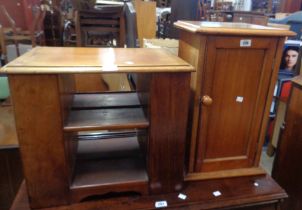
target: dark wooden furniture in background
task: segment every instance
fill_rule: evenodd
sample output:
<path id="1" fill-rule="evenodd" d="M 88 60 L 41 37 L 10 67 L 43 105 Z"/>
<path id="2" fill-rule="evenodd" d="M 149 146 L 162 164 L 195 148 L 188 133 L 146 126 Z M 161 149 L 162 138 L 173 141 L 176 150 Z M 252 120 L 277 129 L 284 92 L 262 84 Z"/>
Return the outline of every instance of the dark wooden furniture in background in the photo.
<path id="1" fill-rule="evenodd" d="M 282 209 L 287 210 L 298 210 L 302 209 L 302 170 L 301 166 L 302 150 L 302 111 L 301 107 L 302 101 L 302 77 L 301 76 L 294 78 L 292 82 L 293 84 L 291 91 L 290 98 L 288 102 L 287 109 L 283 131 L 281 131 L 281 137 L 280 139 L 276 158 L 275 159 L 272 175 L 279 184 L 286 190 L 289 195 L 289 199 L 285 202 Z"/>
<path id="2" fill-rule="evenodd" d="M 134 192 L 142 194 L 154 194 L 175 192 L 182 189 L 184 178 L 184 166 L 186 131 L 189 102 L 189 89 L 190 77 L 193 67 L 179 58 L 160 49 L 90 48 L 56 48 L 38 47 L 23 55 L 1 69 L 1 73 L 8 74 L 16 122 L 17 131 L 28 194 L 30 198 L 30 206 L 34 209 L 65 205 L 79 202 L 87 197 L 114 192 Z M 74 94 L 74 73 L 134 73 L 138 76 L 136 92 L 85 94 Z M 86 140 L 87 135 L 92 138 Z"/>
<path id="3" fill-rule="evenodd" d="M 192 73 L 191 84 L 191 103 L 189 120 L 191 129 L 188 150 L 189 151 L 187 180 L 194 180 L 249 175 L 266 173 L 259 166 L 259 162 L 266 130 L 270 107 L 280 62 L 285 36 L 295 35 L 294 33 L 286 30 L 242 23 L 220 23 L 189 21 L 179 21 L 174 25 L 181 29 L 179 48 L 179 56 L 196 67 L 196 73 Z"/>
<path id="4" fill-rule="evenodd" d="M 267 17 L 264 13 L 254 12 L 240 12 L 235 11 L 233 14 L 233 22 L 238 22 L 254 24 L 259 25 L 267 25 L 268 19 L 268 15 Z"/>
<path id="5" fill-rule="evenodd" d="M 12 16 L 12 17 L 16 22 L 17 27 L 21 28 L 23 30 L 29 30 L 34 18 L 33 19 L 32 12 L 32 8 L 37 5 L 40 5 L 40 0 L 1 0 L 0 4 L 3 5 Z M 1 23 L 3 27 L 10 27 L 10 23 L 8 21 L 5 17 L 3 13 L 0 13 L 0 23 Z"/>
<path id="6" fill-rule="evenodd" d="M 3 106 L 0 103 L 0 210 L 5 210 L 9 209 L 17 193 L 21 183 L 24 178 L 22 171 L 22 167 L 17 138 L 12 107 L 10 106 Z"/>
<path id="7" fill-rule="evenodd" d="M 97 9 L 83 10 L 76 11 L 75 16 L 75 20 L 76 24 L 75 26 L 77 39 L 76 40 L 78 47 L 124 47 L 125 43 L 125 30 L 124 7 L 123 5 L 99 5 Z M 76 84 L 75 85 L 76 91 L 80 93 L 89 92 L 106 91 L 118 91 L 121 89 L 116 89 L 112 90 L 101 74 L 75 74 L 75 80 Z M 110 76 L 113 83 L 119 82 L 123 78 L 127 78 L 127 75 L 120 75 L 120 77 Z"/>
<path id="8" fill-rule="evenodd" d="M 242 177 L 217 180 L 211 180 L 187 183 L 187 187 L 180 192 L 188 197 L 184 200 L 178 198 L 179 193 L 173 193 L 149 196 L 127 196 L 115 198 L 109 198 L 97 199 L 90 201 L 59 207 L 50 208 L 46 210 L 65 210 L 69 209 L 78 210 L 124 210 L 128 209 L 135 210 L 145 210 L 158 209 L 153 205 L 158 201 L 167 201 L 167 209 L 180 210 L 225 210 L 227 209 L 232 210 L 236 209 L 245 210 L 279 210 L 280 202 L 287 197 L 285 191 L 279 187 L 273 179 L 268 176 L 264 176 L 262 177 Z M 25 184 L 23 184 L 19 191 L 11 210 L 30 210 Z M 212 193 L 216 191 L 221 191 L 221 196 L 215 197 Z"/>
<path id="9" fill-rule="evenodd" d="M 81 10 L 77 11 L 76 23 L 77 41 L 77 46 L 83 46 L 87 47 L 91 46 L 108 47 L 124 47 L 125 41 L 125 23 L 124 16 L 123 5 L 100 5 L 95 9 L 85 10 Z"/>
<path id="10" fill-rule="evenodd" d="M 19 43 L 31 44 L 33 48 L 34 47 L 38 44 L 39 45 L 43 45 L 45 44 L 45 40 L 43 27 L 43 23 L 46 12 L 42 10 L 38 7 L 36 7 L 33 21 L 29 27 L 29 30 L 20 30 L 17 26 L 15 21 L 11 16 L 3 5 L 0 5 L 0 10 L 3 15 L 4 13 L 4 15 L 10 24 L 10 27 L 5 30 L 7 31 L 4 31 L 4 47 L 8 44 L 14 44 L 16 47 L 16 52 L 17 56 L 20 56 Z"/>
<path id="11" fill-rule="evenodd" d="M 6 146 L 0 145 L 0 167 L 1 165 L 0 172 L 0 210 L 5 210 L 9 209 L 19 189 L 21 183 L 23 179 L 22 167 L 21 160 L 19 152 L 19 149 L 17 145 Z"/>
<path id="12" fill-rule="evenodd" d="M 298 11 L 302 9 L 302 0 L 282 0 L 281 3 L 281 12 L 286 13 L 293 13 Z"/>

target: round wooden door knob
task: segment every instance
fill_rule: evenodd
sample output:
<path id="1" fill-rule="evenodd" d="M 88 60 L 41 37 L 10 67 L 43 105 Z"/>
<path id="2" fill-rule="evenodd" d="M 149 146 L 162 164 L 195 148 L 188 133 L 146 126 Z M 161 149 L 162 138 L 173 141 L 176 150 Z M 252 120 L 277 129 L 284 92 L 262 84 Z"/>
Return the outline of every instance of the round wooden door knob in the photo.
<path id="1" fill-rule="evenodd" d="M 213 100 L 210 96 L 206 95 L 202 97 L 201 100 L 202 104 L 208 106 L 210 106 L 213 102 Z"/>

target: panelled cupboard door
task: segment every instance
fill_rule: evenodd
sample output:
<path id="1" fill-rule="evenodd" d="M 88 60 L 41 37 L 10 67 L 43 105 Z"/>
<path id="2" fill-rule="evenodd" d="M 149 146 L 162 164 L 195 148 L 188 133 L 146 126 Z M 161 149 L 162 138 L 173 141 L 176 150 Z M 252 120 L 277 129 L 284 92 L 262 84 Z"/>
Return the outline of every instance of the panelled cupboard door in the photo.
<path id="1" fill-rule="evenodd" d="M 197 156 L 195 166 L 195 171 L 200 172 L 207 172 L 250 167 L 254 165 L 260 132 L 262 127 L 264 111 L 269 89 L 270 81 L 272 74 L 272 65 L 275 54 L 277 43 L 277 39 L 267 38 L 233 37 L 225 37 L 213 36 L 208 38 L 208 46 L 201 84 L 201 99 L 197 145 Z"/>

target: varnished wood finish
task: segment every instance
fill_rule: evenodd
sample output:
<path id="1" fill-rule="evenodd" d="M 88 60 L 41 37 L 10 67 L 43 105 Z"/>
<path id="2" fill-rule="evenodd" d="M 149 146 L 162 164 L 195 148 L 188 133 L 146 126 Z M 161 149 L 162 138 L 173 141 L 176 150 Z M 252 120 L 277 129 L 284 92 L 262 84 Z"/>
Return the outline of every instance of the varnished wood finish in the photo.
<path id="1" fill-rule="evenodd" d="M 191 89 L 190 94 L 190 98 L 189 121 L 189 127 L 188 137 L 190 141 L 187 145 L 188 161 L 188 168 L 189 173 L 194 171 L 195 153 L 198 125 L 199 115 L 200 108 L 199 110 L 200 101 L 201 83 L 203 76 L 202 71 L 191 72 L 191 77 L 190 87 Z M 206 36 L 193 36 L 189 32 L 185 31 L 180 31 L 179 49 L 179 53 L 178 53 L 180 57 L 188 62 L 192 65 L 197 69 L 202 69 L 205 61 L 206 45 Z"/>
<path id="2" fill-rule="evenodd" d="M 143 47 L 143 39 L 151 39 L 156 37 L 156 21 L 157 23 L 156 16 L 156 2 L 147 2 L 140 0 L 135 0 L 134 2 L 136 13 L 137 34 L 138 36 L 140 47 Z"/>
<path id="3" fill-rule="evenodd" d="M 207 61 L 204 72 L 205 76 L 202 82 L 202 87 L 201 98 L 208 94 L 213 100 L 212 105 L 201 105 L 200 122 L 198 137 L 197 153 L 195 170 L 205 172 L 230 169 L 252 167 L 254 163 L 258 140 L 263 118 L 265 104 L 270 82 L 272 64 L 275 53 L 275 49 L 277 40 L 261 38 L 253 39 L 253 45 L 248 50 L 240 48 L 239 42 L 247 37 L 214 37 L 208 39 L 208 58 L 212 58 Z M 243 102 L 237 102 L 237 97 L 243 97 Z"/>
<path id="4" fill-rule="evenodd" d="M 29 195 L 31 199 L 31 208 L 40 208 L 51 205 L 63 205 L 68 203 L 68 193 L 69 189 L 68 182 L 68 165 L 64 148 L 62 128 L 63 125 L 62 118 L 63 113 L 61 112 L 60 105 L 59 83 L 57 75 L 9 75 L 10 88 L 14 109 L 16 125 L 22 160 L 24 167 L 24 173 Z"/>
<path id="5" fill-rule="evenodd" d="M 275 36 L 279 37 L 290 36 L 295 36 L 295 33 L 290 31 L 286 29 L 276 28 L 264 26 L 256 25 L 245 23 L 239 23 L 217 22 L 210 22 L 190 21 L 177 21 L 174 25 L 179 28 L 193 33 L 211 34 L 218 35 L 236 35 L 259 36 Z"/>
<path id="6" fill-rule="evenodd" d="M 262 127 L 260 133 L 258 146 L 254 163 L 256 167 L 260 161 L 263 144 L 265 140 L 265 137 L 267 133 L 267 130 L 264 125 L 268 125 L 270 109 L 273 98 L 273 94 L 275 87 L 275 81 L 277 81 L 280 64 L 283 51 L 284 41 L 285 43 L 285 38 L 280 38 L 278 41 L 274 60 L 272 68 L 272 73 L 271 75 L 269 88 L 266 101 L 264 112 L 263 116 L 264 116 Z"/>
<path id="7" fill-rule="evenodd" d="M 124 138 L 105 139 L 90 141 L 80 141 L 79 143 L 77 166 L 71 186 L 71 198 L 73 202 L 79 202 L 87 196 L 105 194 L 109 192 L 121 192 L 125 191 L 138 192 L 142 194 L 148 194 L 148 177 L 144 160 L 143 155 L 140 151 L 139 145 L 136 137 Z"/>
<path id="8" fill-rule="evenodd" d="M 267 172 L 263 169 L 259 167 L 256 167 L 252 168 L 247 168 L 228 170 L 222 170 L 210 172 L 196 173 L 189 173 L 185 178 L 186 181 L 202 180 L 213 179 L 225 178 L 234 177 L 240 177 L 256 175 L 265 175 L 266 173 Z"/>
<path id="9" fill-rule="evenodd" d="M 190 148 L 188 160 L 189 164 L 187 180 L 210 179 L 215 179 L 223 177 L 246 176 L 254 174 L 263 174 L 263 170 L 258 167 L 262 146 L 264 139 L 273 90 L 285 35 L 289 35 L 293 33 L 285 29 L 276 34 L 274 29 L 257 25 L 234 23 L 215 23 L 191 21 L 179 21 L 175 25 L 181 29 L 179 56 L 197 68 L 197 72 L 192 74 L 191 87 L 191 102 L 189 127 L 191 131 L 188 136 Z M 250 45 L 242 47 L 243 40 L 250 40 Z"/>
<path id="10" fill-rule="evenodd" d="M 65 131 L 76 131 L 95 130 L 118 129 L 144 128 L 146 128 L 149 126 L 149 123 L 145 117 L 142 108 L 120 108 L 118 109 L 114 109 L 92 110 L 75 110 L 71 111 L 67 125 L 63 127 Z"/>
<path id="11" fill-rule="evenodd" d="M 152 193 L 158 193 L 171 192 L 182 189 L 184 172 L 184 148 L 186 136 L 186 130 L 188 114 L 189 96 L 189 83 L 190 74 L 185 73 L 171 74 L 164 73 L 166 74 L 153 74 L 150 83 L 150 99 L 149 118 L 150 122 L 149 131 L 148 154 L 147 165 L 148 163 L 148 172 L 150 180 L 150 189 Z"/>
<path id="12" fill-rule="evenodd" d="M 98 49 L 68 48 L 37 48 L 20 58 L 17 64 L 12 63 L 1 69 L 1 73 L 7 72 L 9 77 L 16 117 L 17 127 L 25 173 L 25 178 L 30 198 L 31 208 L 35 209 L 66 205 L 72 203 L 76 203 L 94 196 L 102 196 L 112 193 L 123 193 L 127 192 L 144 194 L 167 193 L 174 192 L 182 189 L 183 185 L 185 144 L 188 112 L 190 75 L 193 67 L 181 59 L 162 50 L 144 49 Z M 121 73 L 116 67 L 138 74 L 138 93 L 130 92 L 89 94 L 85 95 L 75 93 L 76 86 L 74 74 L 79 72 L 84 75 L 92 72 L 88 68 L 98 69 L 98 73 L 105 73 L 110 72 Z M 129 139 L 117 140 L 122 132 L 125 139 L 131 132 L 139 137 L 135 140 L 137 147 L 133 154 L 121 146 L 130 146 Z M 88 151 L 92 153 L 92 157 L 81 154 L 81 141 L 94 141 L 101 140 L 101 144 L 94 147 L 89 147 Z M 124 157 L 116 156 L 116 148 L 122 149 Z M 95 155 L 98 148 L 107 152 L 99 151 L 100 155 Z M 67 60 L 58 60 L 64 55 Z M 109 140 L 107 136 L 118 136 Z M 98 134 L 92 133 L 103 133 L 98 140 Z M 91 139 L 86 139 L 89 134 Z"/>
<path id="13" fill-rule="evenodd" d="M 130 49 L 122 48 L 76 48 L 44 47 L 37 47 L 13 61 L 1 69 L 0 73 L 15 74 L 41 74 L 56 73 L 60 74 L 65 73 L 119 73 L 126 72 L 130 73 L 139 72 L 143 73 L 150 72 L 192 72 L 193 68 L 181 59 L 161 49 L 135 48 Z"/>
<path id="14" fill-rule="evenodd" d="M 285 203 L 282 209 L 286 210 L 288 209 L 293 210 L 297 210 L 302 208 L 302 183 L 301 179 L 302 173 L 301 165 L 299 163 L 301 159 L 302 149 L 302 134 L 301 130 L 302 122 L 302 112 L 301 108 L 302 98 L 302 77 L 300 76 L 294 79 L 289 101 L 288 103 L 285 120 L 284 128 L 281 132 L 281 139 L 280 139 L 276 158 L 274 164 L 272 175 L 281 186 L 286 190 L 289 195 L 289 199 Z"/>
<path id="15" fill-rule="evenodd" d="M 112 198 L 87 202 L 54 208 L 50 208 L 46 210 L 65 210 L 69 209 L 76 210 L 92 210 L 96 209 L 103 210 L 124 210 L 126 209 L 139 210 L 155 209 L 154 202 L 164 200 L 168 202 L 168 209 L 183 210 L 214 210 L 231 209 L 254 210 L 276 210 L 280 204 L 280 200 L 285 199 L 287 196 L 285 192 L 268 176 L 263 176 L 259 177 L 250 177 L 227 179 L 193 182 L 189 182 L 186 188 L 181 192 L 187 196 L 187 200 L 182 200 L 177 197 L 179 193 L 174 193 L 158 195 L 137 197 L 128 197 Z M 27 196 L 24 184 L 20 189 L 11 210 L 29 210 Z M 218 190 L 223 194 L 218 197 L 214 197 L 212 193 Z M 257 187 L 253 184 L 257 182 L 259 186 Z"/>
<path id="16" fill-rule="evenodd" d="M 106 93 L 96 94 L 98 93 L 92 94 L 76 94 L 74 97 L 74 101 L 72 105 L 73 110 L 74 109 L 79 109 L 79 108 L 83 109 L 87 109 L 106 108 L 111 108 L 116 107 L 114 108 L 125 107 L 137 107 L 141 106 L 138 96 L 136 92 L 117 92 L 115 93 Z"/>

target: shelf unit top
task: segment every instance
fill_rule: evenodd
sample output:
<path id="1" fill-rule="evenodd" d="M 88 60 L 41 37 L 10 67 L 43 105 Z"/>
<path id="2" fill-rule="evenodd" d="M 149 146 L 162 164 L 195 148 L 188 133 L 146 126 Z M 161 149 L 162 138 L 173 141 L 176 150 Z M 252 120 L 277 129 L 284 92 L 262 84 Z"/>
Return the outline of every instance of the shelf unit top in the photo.
<path id="1" fill-rule="evenodd" d="M 285 28 L 279 28 L 264 26 L 245 23 L 227 22 L 218 22 L 196 21 L 177 21 L 174 25 L 178 28 L 194 33 L 208 34 L 223 35 L 242 35 L 265 36 L 277 36 L 281 37 L 290 36 L 294 36 L 297 34 Z"/>
<path id="2" fill-rule="evenodd" d="M 37 47 L 32 50 L 19 57 L 5 66 L 0 71 L 0 73 L 9 74 L 54 74 L 77 73 L 140 73 L 163 72 L 190 72 L 195 71 L 193 67 L 178 57 L 162 49 L 138 48 L 84 48 L 62 47 Z"/>

